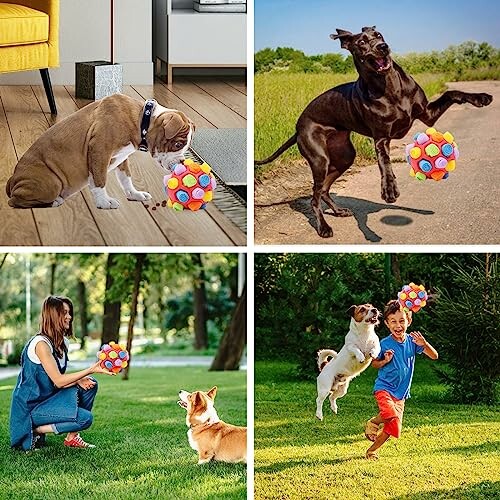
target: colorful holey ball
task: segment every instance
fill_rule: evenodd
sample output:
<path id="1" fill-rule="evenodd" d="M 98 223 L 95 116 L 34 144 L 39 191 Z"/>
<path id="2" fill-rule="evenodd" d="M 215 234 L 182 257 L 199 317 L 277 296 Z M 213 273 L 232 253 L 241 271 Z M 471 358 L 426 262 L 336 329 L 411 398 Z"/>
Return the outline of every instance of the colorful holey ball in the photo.
<path id="1" fill-rule="evenodd" d="M 418 180 L 432 179 L 436 181 L 446 179 L 455 168 L 456 164 L 456 160 L 459 156 L 459 151 L 453 136 L 450 132 L 441 133 L 433 128 L 428 128 L 425 133 L 419 133 L 414 136 L 414 142 L 406 146 L 406 158 L 411 167 L 410 171 L 410 175 Z"/>
<path id="2" fill-rule="evenodd" d="M 207 163 L 199 164 L 190 159 L 187 159 L 182 162 L 175 165 L 171 174 L 165 175 L 164 180 L 165 189 L 168 199 L 167 206 L 179 211 L 186 209 L 196 211 L 201 208 L 205 208 L 207 202 L 211 201 L 213 197 L 213 192 L 216 187 L 216 181 L 210 167 Z"/>
<path id="3" fill-rule="evenodd" d="M 123 369 L 127 367 L 129 359 L 129 354 L 124 345 L 116 343 L 112 341 L 108 344 L 104 344 L 101 349 L 97 354 L 97 356 L 100 361 L 100 366 L 115 373 L 119 373 Z"/>
<path id="4" fill-rule="evenodd" d="M 417 285 L 413 282 L 408 285 L 405 285 L 402 289 L 398 294 L 398 298 L 399 302 L 404 309 L 408 311 L 417 312 L 426 305 L 428 297 L 427 293 L 423 285 Z"/>

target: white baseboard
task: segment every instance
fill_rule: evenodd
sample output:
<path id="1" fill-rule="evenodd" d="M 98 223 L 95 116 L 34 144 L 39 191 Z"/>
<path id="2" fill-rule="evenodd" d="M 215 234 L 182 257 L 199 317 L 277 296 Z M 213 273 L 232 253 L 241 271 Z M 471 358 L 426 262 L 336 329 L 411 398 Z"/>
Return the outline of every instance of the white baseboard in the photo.
<path id="1" fill-rule="evenodd" d="M 129 62 L 122 63 L 123 69 L 123 85 L 153 85 L 153 72 L 154 70 L 152 62 Z M 40 74 L 38 70 L 36 71 L 29 71 L 0 74 L 0 85 L 42 85 Z M 49 70 L 51 81 L 53 85 L 75 85 L 75 62 L 62 62 L 59 68 L 53 68 Z"/>

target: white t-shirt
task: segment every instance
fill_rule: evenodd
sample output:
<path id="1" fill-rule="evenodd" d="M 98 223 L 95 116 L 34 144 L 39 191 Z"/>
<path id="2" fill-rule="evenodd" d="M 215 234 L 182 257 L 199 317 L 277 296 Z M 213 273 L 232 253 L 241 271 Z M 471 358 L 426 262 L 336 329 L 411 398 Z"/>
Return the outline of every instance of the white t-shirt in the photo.
<path id="1" fill-rule="evenodd" d="M 50 343 L 49 339 L 42 335 L 36 335 L 29 344 L 27 353 L 29 358 L 33 363 L 37 364 L 41 364 L 41 362 L 35 351 L 37 344 L 42 341 L 46 343 L 49 347 L 52 353 L 53 352 L 53 348 L 51 343 Z M 66 350 L 69 346 L 69 342 L 67 338 L 64 338 L 64 342 L 66 346 Z M 64 364 L 66 355 L 66 353 L 62 360 Z"/>

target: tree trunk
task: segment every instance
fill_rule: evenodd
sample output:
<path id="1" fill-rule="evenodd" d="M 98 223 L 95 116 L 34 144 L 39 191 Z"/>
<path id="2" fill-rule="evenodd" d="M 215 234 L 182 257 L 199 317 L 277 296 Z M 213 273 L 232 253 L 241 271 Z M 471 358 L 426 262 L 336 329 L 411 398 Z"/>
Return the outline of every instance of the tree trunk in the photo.
<path id="1" fill-rule="evenodd" d="M 106 284 L 103 319 L 102 335 L 101 342 L 103 344 L 113 341 L 118 343 L 119 337 L 121 301 L 111 301 L 109 295 L 109 291 L 113 283 L 113 280 L 111 270 L 113 268 L 115 259 L 114 254 L 109 254 L 107 259 Z"/>
<path id="2" fill-rule="evenodd" d="M 55 295 L 55 279 L 57 264 L 57 254 L 52 255 L 51 264 L 50 285 L 50 295 Z"/>
<path id="3" fill-rule="evenodd" d="M 128 364 L 123 371 L 123 380 L 129 380 L 129 372 L 131 361 L 131 351 L 134 332 L 134 326 L 137 315 L 137 309 L 140 286 L 144 264 L 146 258 L 146 254 L 136 254 L 136 263 L 134 273 L 134 279 L 130 312 L 130 316 L 128 325 L 127 340 L 127 350 L 129 353 L 129 359 Z"/>
<path id="4" fill-rule="evenodd" d="M 233 370 L 237 370 L 241 359 L 246 342 L 246 284 L 237 303 L 230 323 L 225 332 L 221 340 L 217 353 L 209 370 L 212 371 Z"/>
<path id="5" fill-rule="evenodd" d="M 193 254 L 192 257 L 197 269 L 197 274 L 195 275 L 193 288 L 194 302 L 194 328 L 195 332 L 194 349 L 199 350 L 206 349 L 208 346 L 208 337 L 206 325 L 208 312 L 207 310 L 205 282 L 205 274 L 201 254 Z"/>
<path id="6" fill-rule="evenodd" d="M 79 279 L 77 284 L 78 296 L 79 307 L 80 325 L 80 349 L 83 350 L 85 349 L 86 340 L 88 335 L 88 324 L 87 305 L 86 288 L 85 283 L 80 280 Z"/>

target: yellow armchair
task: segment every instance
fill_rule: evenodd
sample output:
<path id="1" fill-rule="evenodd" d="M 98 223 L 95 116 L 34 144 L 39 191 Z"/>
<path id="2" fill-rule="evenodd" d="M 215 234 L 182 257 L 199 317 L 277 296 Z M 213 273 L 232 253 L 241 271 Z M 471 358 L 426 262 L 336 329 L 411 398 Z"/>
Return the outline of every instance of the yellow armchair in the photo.
<path id="1" fill-rule="evenodd" d="M 57 114 L 57 110 L 50 80 L 48 68 L 59 66 L 59 0 L 14 0 L 7 2 L 0 2 L 0 73 L 13 72 L 39 69 L 42 79 L 52 115 Z"/>

